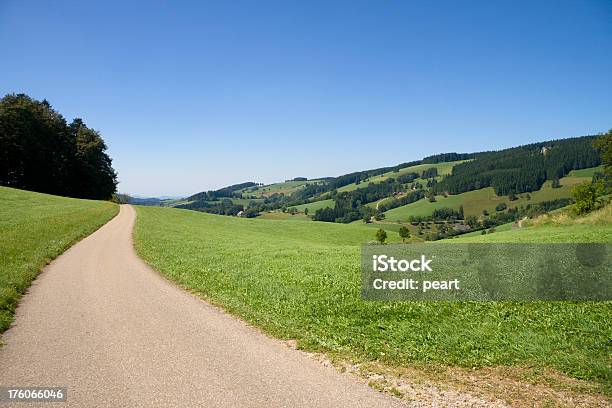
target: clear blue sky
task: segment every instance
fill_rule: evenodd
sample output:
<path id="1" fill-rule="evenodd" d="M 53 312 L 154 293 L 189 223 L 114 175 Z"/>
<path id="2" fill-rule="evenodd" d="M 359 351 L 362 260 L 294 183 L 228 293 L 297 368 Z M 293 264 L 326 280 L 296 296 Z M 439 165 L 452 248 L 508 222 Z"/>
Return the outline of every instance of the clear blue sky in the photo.
<path id="1" fill-rule="evenodd" d="M 244 181 L 272 182 L 300 176 L 313 178 L 390 165 L 441 152 L 486 150 L 543 140 L 597 133 L 612 127 L 612 0 L 542 1 L 262 1 L 97 1 L 0 1 L 0 92 L 23 92 L 40 99 L 45 98 L 70 120 L 77 115 L 103 134 L 120 177 L 120 191 L 144 195 L 182 195 Z"/>

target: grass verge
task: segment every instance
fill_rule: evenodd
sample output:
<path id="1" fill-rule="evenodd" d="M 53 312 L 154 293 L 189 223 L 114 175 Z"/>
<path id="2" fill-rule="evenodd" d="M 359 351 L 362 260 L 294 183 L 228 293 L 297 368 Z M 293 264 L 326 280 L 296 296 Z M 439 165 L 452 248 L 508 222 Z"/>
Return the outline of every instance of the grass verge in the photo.
<path id="1" fill-rule="evenodd" d="M 0 333 L 8 328 L 13 318 L 13 314 L 19 299 L 46 263 L 58 256 L 75 242 L 93 232 L 117 214 L 118 205 L 108 202 L 67 198 L 31 192 L 4 187 L 0 187 L 0 229 L 1 233 L 0 248 Z"/>

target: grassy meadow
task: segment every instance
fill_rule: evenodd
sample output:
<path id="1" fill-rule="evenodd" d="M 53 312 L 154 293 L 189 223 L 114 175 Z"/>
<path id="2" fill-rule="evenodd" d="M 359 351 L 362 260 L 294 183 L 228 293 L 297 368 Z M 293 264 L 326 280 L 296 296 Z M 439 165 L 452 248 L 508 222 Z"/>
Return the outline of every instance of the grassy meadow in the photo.
<path id="1" fill-rule="evenodd" d="M 363 184 L 364 186 L 370 183 L 379 183 L 390 178 L 394 178 L 406 174 L 414 172 L 420 174 L 425 170 L 436 167 L 438 170 L 438 178 L 446 174 L 450 174 L 454 166 L 465 161 L 455 161 L 453 162 L 447 162 L 427 164 L 422 164 L 403 168 L 396 172 L 391 171 L 371 178 L 359 184 L 352 183 L 338 189 L 338 192 L 352 191 L 358 188 Z M 425 184 L 426 180 L 418 178 L 413 181 Z"/>
<path id="2" fill-rule="evenodd" d="M 333 208 L 336 202 L 332 199 L 325 199 L 327 200 L 323 200 L 309 203 L 296 206 L 295 207 L 298 211 L 303 212 L 305 208 L 308 208 L 309 212 L 310 215 L 314 215 L 315 212 L 319 209 L 330 207 Z"/>
<path id="3" fill-rule="evenodd" d="M 288 181 L 270 184 L 271 185 L 260 186 L 256 188 L 249 187 L 238 191 L 246 198 L 253 196 L 260 198 L 266 197 L 278 193 L 288 195 L 302 188 L 307 185 L 320 182 L 320 180 L 306 180 L 304 181 Z"/>
<path id="4" fill-rule="evenodd" d="M 8 328 L 12 320 L 13 313 L 19 299 L 45 264 L 63 252 L 78 240 L 93 232 L 117 214 L 119 207 L 111 202 L 66 198 L 4 187 L 0 187 L 0 230 L 2 235 L 0 245 L 0 332 Z"/>
<path id="5" fill-rule="evenodd" d="M 305 215 L 302 213 L 298 213 L 293 215 L 287 212 L 283 212 L 280 210 L 274 210 L 272 211 L 264 212 L 260 214 L 257 218 L 267 220 L 277 220 L 300 221 L 312 221 L 311 217 Z"/>
<path id="6" fill-rule="evenodd" d="M 612 303 L 578 302 L 488 302 L 391 303 L 362 301 L 360 297 L 360 244 L 373 240 L 375 229 L 366 226 L 325 223 L 239 219 L 174 209 L 137 207 L 138 216 L 135 232 L 135 245 L 140 256 L 167 277 L 273 335 L 283 339 L 295 339 L 300 349 L 325 352 L 332 357 L 357 362 L 381 364 L 388 367 L 447 367 L 470 368 L 508 366 L 560 372 L 572 378 L 587 380 L 608 395 L 611 391 L 612 377 L 611 361 Z M 582 230 L 577 233 L 581 240 L 609 240 L 609 227 L 598 229 L 599 219 L 583 222 L 585 228 L 597 231 L 595 236 Z M 541 228 L 575 229 L 578 223 L 532 226 L 534 230 Z M 557 234 L 550 239 L 566 240 L 569 235 Z M 508 236 L 506 240 L 522 241 L 524 237 Z M 504 231 L 481 238 L 502 237 Z M 540 241 L 540 235 L 533 234 L 533 241 Z M 396 241 L 400 238 L 394 234 L 389 235 Z"/>

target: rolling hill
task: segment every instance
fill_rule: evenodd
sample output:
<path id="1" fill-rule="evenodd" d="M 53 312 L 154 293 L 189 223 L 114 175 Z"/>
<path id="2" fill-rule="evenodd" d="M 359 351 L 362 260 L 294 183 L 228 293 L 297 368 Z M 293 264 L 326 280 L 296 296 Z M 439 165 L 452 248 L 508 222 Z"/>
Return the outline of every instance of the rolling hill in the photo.
<path id="1" fill-rule="evenodd" d="M 452 230 L 462 232 L 504 224 L 525 214 L 550 210 L 568 204 L 573 186 L 590 182 L 594 175 L 602 171 L 600 156 L 593 146 L 594 135 L 575 138 L 547 141 L 495 151 L 472 153 L 445 153 L 398 165 L 312 180 L 301 178 L 268 185 L 252 182 L 238 184 L 218 190 L 199 193 L 170 205 L 178 207 L 217 214 L 272 219 L 308 220 L 349 223 L 361 220 L 374 223 L 387 230 L 396 230 L 392 223 L 408 224 L 413 222 L 453 221 Z M 439 239 L 448 233 L 427 234 L 428 239 Z M 478 217 L 479 227 L 472 221 L 467 228 L 467 217 Z M 407 225 L 416 233 L 415 225 Z"/>
<path id="2" fill-rule="evenodd" d="M 352 183 L 338 189 L 338 192 L 352 191 L 357 189 L 364 183 L 379 183 L 389 179 L 394 178 L 411 173 L 415 173 L 421 175 L 423 171 L 433 168 L 437 168 L 438 176 L 432 178 L 439 180 L 442 176 L 451 174 L 453 167 L 458 164 L 465 162 L 466 160 L 458 160 L 460 161 L 445 162 L 429 164 L 420 164 L 399 169 L 396 171 L 392 171 L 370 178 L 364 180 L 359 183 Z M 419 182 L 426 183 L 428 180 L 418 177 L 413 182 Z"/>

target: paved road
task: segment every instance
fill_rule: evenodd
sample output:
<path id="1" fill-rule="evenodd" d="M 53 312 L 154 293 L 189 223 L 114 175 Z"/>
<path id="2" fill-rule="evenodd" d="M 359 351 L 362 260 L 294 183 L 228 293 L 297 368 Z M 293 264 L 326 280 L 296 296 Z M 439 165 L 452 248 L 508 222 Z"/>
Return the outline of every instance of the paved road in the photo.
<path id="1" fill-rule="evenodd" d="M 14 326 L 3 335 L 4 346 L 0 350 L 0 386 L 67 386 L 68 402 L 58 406 L 95 407 L 368 407 L 399 406 L 398 402 L 375 391 L 347 375 L 341 374 L 270 338 L 169 283 L 145 265 L 133 251 L 131 234 L 135 218 L 134 208 L 124 205 L 118 216 L 92 235 L 78 243 L 49 265 L 34 283 L 18 308 Z"/>

